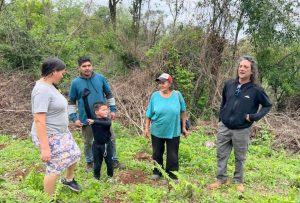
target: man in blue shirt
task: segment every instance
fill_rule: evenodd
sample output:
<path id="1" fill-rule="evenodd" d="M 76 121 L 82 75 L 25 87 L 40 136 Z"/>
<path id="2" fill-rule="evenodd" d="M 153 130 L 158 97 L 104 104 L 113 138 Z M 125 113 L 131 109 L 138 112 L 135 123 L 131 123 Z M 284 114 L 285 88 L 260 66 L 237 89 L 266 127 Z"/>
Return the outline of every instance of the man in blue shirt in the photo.
<path id="1" fill-rule="evenodd" d="M 115 100 L 112 93 L 109 85 L 106 79 L 103 75 L 99 74 L 93 72 L 93 68 L 90 57 L 83 56 L 78 59 L 78 61 L 80 76 L 76 77 L 71 83 L 69 94 L 69 116 L 70 120 L 74 122 L 77 127 L 82 128 L 82 134 L 84 142 L 84 153 L 87 165 L 87 170 L 91 170 L 93 167 L 93 156 L 92 152 L 93 134 L 91 127 L 87 121 L 87 115 L 85 111 L 83 99 L 83 95 L 86 90 L 89 92 L 88 99 L 89 109 L 93 110 L 93 104 L 96 102 L 107 102 L 109 106 L 110 110 L 110 114 L 112 121 L 116 116 L 116 107 Z M 113 164 L 116 169 L 121 166 L 117 160 L 116 151 L 115 136 L 112 132 L 113 154 Z M 96 118 L 94 111 L 89 112 Z M 79 117 L 77 116 L 77 106 L 78 110 Z"/>

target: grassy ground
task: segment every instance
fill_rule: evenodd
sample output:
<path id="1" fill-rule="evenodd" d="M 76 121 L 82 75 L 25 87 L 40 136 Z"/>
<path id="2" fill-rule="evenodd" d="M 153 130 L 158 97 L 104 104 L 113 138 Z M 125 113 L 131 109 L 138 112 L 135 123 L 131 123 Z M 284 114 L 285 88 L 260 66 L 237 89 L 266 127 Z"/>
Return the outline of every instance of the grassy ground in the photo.
<path id="1" fill-rule="evenodd" d="M 125 128 L 115 125 L 115 130 L 118 136 L 117 143 L 118 154 L 120 161 L 126 165 L 126 170 L 115 170 L 115 177 L 117 181 L 114 185 L 107 182 L 106 169 L 102 168 L 102 176 L 100 182 L 94 179 L 92 173 L 85 172 L 85 163 L 82 157 L 76 172 L 76 179 L 84 189 L 78 194 L 72 192 L 58 184 L 56 190 L 56 197 L 63 202 L 149 202 L 263 202 L 295 202 L 300 203 L 300 155 L 289 156 L 283 151 L 272 151 L 269 146 L 272 136 L 266 133 L 253 140 L 249 150 L 245 173 L 246 192 L 242 194 L 236 192 L 234 185 L 225 186 L 219 190 L 212 192 L 206 188 L 209 183 L 213 181 L 216 170 L 216 150 L 205 147 L 204 142 L 209 141 L 214 141 L 214 137 L 205 135 L 201 130 L 192 133 L 188 139 L 182 139 L 180 146 L 180 165 L 179 178 L 180 182 L 177 186 L 171 181 L 162 181 L 154 182 L 149 179 L 153 165 L 151 161 L 151 147 L 149 142 L 142 137 L 132 136 Z M 38 151 L 32 143 L 30 138 L 24 140 L 13 139 L 9 136 L 1 135 L 0 140 L 0 202 L 49 202 L 49 198 L 42 193 L 43 166 L 40 160 Z M 234 160 L 232 156 L 229 162 L 228 172 L 232 176 L 234 168 Z M 78 133 L 73 134 L 82 149 L 82 142 Z"/>

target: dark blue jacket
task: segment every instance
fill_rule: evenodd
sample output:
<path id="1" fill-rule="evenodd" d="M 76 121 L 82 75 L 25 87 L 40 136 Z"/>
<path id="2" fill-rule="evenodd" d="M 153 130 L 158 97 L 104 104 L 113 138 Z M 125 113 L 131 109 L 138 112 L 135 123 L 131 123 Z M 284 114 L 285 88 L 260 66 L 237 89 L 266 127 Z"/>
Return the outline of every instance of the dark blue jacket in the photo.
<path id="1" fill-rule="evenodd" d="M 108 118 L 96 118 L 95 117 L 94 122 L 91 127 L 92 127 L 93 134 L 96 145 L 102 145 L 110 141 L 111 137 L 111 120 Z"/>
<path id="2" fill-rule="evenodd" d="M 220 110 L 220 119 L 224 124 L 224 125 L 230 129 L 242 129 L 250 127 L 254 121 L 258 121 L 270 111 L 272 105 L 267 95 L 261 87 L 251 82 L 242 85 L 239 92 L 236 91 L 239 84 L 238 79 L 234 80 L 230 80 L 226 82 L 222 94 L 222 100 Z M 251 122 L 247 122 L 246 117 L 247 113 L 248 115 L 249 113 Z M 263 107 L 258 111 L 260 105 Z"/>

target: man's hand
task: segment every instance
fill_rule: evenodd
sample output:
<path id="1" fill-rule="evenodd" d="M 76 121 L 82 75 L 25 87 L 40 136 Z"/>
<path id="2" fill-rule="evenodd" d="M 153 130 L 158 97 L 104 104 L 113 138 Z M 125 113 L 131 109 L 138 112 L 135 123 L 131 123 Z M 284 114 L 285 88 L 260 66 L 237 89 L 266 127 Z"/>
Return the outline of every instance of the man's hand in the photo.
<path id="1" fill-rule="evenodd" d="M 79 119 L 75 121 L 75 124 L 77 128 L 81 128 L 83 125 Z"/>
<path id="2" fill-rule="evenodd" d="M 114 120 L 116 117 L 116 113 L 114 112 L 110 112 L 111 119 Z"/>
<path id="3" fill-rule="evenodd" d="M 41 149 L 41 158 L 43 162 L 47 162 L 51 160 L 51 155 L 50 148 L 48 147 Z"/>
<path id="4" fill-rule="evenodd" d="M 250 117 L 250 115 L 248 113 L 246 116 L 246 120 L 249 122 L 251 122 Z"/>

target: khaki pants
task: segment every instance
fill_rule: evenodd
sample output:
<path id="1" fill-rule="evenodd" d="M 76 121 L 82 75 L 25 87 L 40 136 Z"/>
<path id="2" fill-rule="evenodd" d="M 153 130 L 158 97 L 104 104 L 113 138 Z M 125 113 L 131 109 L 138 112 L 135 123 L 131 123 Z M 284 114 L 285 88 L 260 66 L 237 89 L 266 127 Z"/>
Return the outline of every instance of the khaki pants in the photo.
<path id="1" fill-rule="evenodd" d="M 229 129 L 221 122 L 219 122 L 219 128 L 217 138 L 217 179 L 223 182 L 227 180 L 227 164 L 233 147 L 234 150 L 235 160 L 235 169 L 233 181 L 237 183 L 244 183 L 244 167 L 246 158 L 246 154 L 248 150 L 248 147 L 250 140 L 251 127 L 243 129 Z"/>

